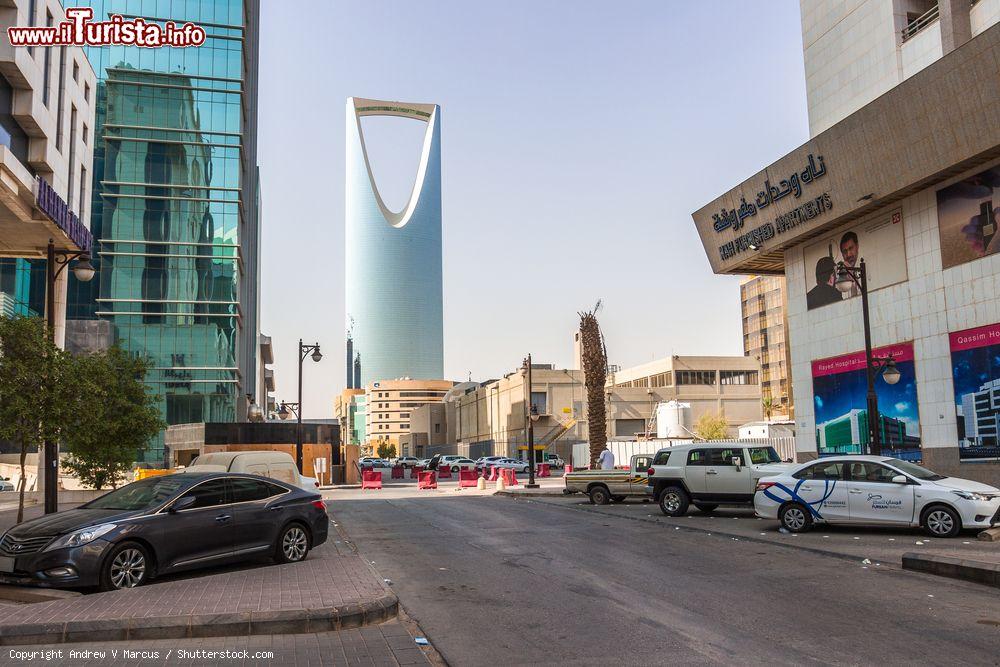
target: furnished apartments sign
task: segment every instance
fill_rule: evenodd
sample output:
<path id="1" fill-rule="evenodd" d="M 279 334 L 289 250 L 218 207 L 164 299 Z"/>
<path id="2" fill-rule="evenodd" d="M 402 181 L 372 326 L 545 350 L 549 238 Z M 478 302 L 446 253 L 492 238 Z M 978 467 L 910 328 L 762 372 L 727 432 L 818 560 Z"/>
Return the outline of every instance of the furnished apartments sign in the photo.
<path id="1" fill-rule="evenodd" d="M 36 183 L 36 203 L 39 209 L 44 213 L 82 250 L 90 250 L 92 243 L 92 236 L 88 228 L 82 224 L 76 213 L 71 210 L 67 204 L 43 178 L 37 176 Z"/>

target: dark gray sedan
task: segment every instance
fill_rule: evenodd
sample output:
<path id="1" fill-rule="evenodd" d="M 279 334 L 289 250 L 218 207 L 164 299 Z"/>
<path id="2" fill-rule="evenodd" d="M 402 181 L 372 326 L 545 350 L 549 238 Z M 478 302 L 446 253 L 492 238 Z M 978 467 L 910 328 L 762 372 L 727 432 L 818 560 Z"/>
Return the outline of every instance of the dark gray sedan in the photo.
<path id="1" fill-rule="evenodd" d="M 0 539 L 0 580 L 13 583 L 31 583 L 54 587 L 98 587 L 109 590 L 139 586 L 154 576 L 267 555 L 282 563 L 304 560 L 309 550 L 327 540 L 328 514 L 320 495 L 272 479 L 233 473 L 182 473 L 149 478 L 123 486 L 80 507 L 26 521 L 8 530 Z"/>

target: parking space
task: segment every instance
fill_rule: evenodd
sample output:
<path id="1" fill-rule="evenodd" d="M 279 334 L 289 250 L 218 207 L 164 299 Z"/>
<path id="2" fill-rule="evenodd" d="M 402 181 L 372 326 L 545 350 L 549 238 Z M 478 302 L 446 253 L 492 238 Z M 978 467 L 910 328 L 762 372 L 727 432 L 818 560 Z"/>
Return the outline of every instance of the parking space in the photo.
<path id="1" fill-rule="evenodd" d="M 575 510 L 599 513 L 620 518 L 647 522 L 668 530 L 691 530 L 728 536 L 735 540 L 752 540 L 861 560 L 869 559 L 873 568 L 885 565 L 899 566 L 903 553 L 913 552 L 962 558 L 1000 564 L 1000 543 L 977 540 L 975 532 L 963 532 L 959 537 L 947 539 L 930 538 L 917 528 L 818 526 L 806 533 L 787 533 L 779 530 L 778 522 L 757 518 L 750 508 L 720 508 L 707 515 L 693 508 L 683 517 L 674 518 L 663 515 L 655 503 L 633 500 L 602 506 L 593 505 L 582 495 L 519 498 L 514 502 L 539 502 Z"/>

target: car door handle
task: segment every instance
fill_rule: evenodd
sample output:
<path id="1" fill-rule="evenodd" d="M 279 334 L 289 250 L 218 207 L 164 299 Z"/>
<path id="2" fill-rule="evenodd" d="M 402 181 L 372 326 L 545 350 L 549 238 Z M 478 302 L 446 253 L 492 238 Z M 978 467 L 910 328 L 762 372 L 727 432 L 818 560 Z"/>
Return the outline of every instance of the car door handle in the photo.
<path id="1" fill-rule="evenodd" d="M 231 515 L 220 515 L 216 517 L 215 516 L 215 521 L 222 523 L 231 519 Z"/>
<path id="2" fill-rule="evenodd" d="M 852 494 L 861 494 L 862 492 L 862 490 L 855 489 L 851 489 L 849 492 Z"/>
<path id="3" fill-rule="evenodd" d="M 706 471 L 706 475 L 716 475 L 719 473 L 715 470 L 713 470 L 711 469 Z"/>
<path id="4" fill-rule="evenodd" d="M 284 506 L 272 506 L 267 509 L 270 511 L 276 511 L 284 509 Z"/>

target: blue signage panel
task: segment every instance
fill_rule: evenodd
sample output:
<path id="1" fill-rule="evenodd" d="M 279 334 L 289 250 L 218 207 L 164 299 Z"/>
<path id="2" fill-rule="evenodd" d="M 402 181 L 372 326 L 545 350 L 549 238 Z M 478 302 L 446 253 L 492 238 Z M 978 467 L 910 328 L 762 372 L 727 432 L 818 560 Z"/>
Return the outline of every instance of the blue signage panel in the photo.
<path id="1" fill-rule="evenodd" d="M 36 199 L 37 205 L 81 250 L 90 251 L 92 244 L 92 236 L 88 228 L 82 224 L 76 213 L 72 211 L 66 203 L 43 178 L 38 177 Z"/>

